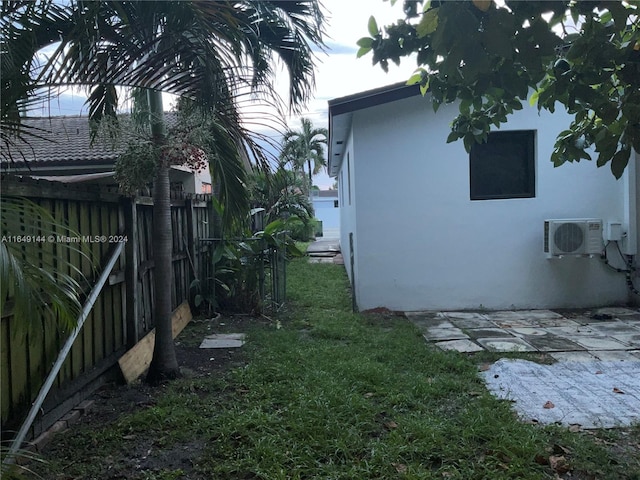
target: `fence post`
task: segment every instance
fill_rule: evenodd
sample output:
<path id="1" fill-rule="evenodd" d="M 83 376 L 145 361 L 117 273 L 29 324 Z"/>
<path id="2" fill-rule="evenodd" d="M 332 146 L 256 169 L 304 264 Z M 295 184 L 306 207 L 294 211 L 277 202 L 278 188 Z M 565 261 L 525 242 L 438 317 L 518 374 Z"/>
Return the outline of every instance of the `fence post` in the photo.
<path id="1" fill-rule="evenodd" d="M 124 214 L 125 228 L 125 233 L 128 238 L 125 248 L 125 257 L 126 265 L 125 270 L 126 292 L 125 300 L 126 306 L 126 342 L 127 348 L 133 347 L 138 341 L 140 336 L 139 325 L 139 308 L 138 303 L 141 298 L 138 277 L 139 258 L 138 254 L 139 242 L 137 214 L 137 206 L 135 198 L 123 198 L 122 205 Z"/>

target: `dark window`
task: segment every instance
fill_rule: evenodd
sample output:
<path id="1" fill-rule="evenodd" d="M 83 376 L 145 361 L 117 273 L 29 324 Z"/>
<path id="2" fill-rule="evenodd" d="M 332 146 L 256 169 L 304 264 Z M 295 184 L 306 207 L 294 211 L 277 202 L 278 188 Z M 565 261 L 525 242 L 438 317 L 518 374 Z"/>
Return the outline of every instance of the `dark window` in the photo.
<path id="1" fill-rule="evenodd" d="M 339 202 L 338 200 L 334 200 L 334 208 L 339 208 Z"/>
<path id="2" fill-rule="evenodd" d="M 494 132 L 489 134 L 487 142 L 482 144 L 473 144 L 470 155 L 470 200 L 521 198 L 528 198 L 535 197 L 535 131 L 511 131 L 509 132 Z"/>

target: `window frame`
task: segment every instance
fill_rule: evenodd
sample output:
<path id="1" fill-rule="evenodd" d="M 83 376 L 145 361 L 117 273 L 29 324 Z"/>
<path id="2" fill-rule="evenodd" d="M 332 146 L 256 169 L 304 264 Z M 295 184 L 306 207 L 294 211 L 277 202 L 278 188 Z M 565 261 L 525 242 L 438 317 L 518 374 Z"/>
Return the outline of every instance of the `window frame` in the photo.
<path id="1" fill-rule="evenodd" d="M 497 200 L 527 198 L 536 198 L 536 130 L 529 130 L 515 130 L 490 132 L 486 143 L 473 145 L 469 154 L 469 184 L 470 200 L 474 201 L 479 200 Z M 496 143 L 511 144 L 518 143 L 524 147 L 525 151 L 525 155 L 523 169 L 528 178 L 525 179 L 526 187 L 519 193 L 495 194 L 482 192 L 482 172 L 479 172 L 477 165 L 474 169 L 474 163 L 483 160 L 481 156 L 483 145 L 487 145 L 490 141 L 495 148 Z"/>

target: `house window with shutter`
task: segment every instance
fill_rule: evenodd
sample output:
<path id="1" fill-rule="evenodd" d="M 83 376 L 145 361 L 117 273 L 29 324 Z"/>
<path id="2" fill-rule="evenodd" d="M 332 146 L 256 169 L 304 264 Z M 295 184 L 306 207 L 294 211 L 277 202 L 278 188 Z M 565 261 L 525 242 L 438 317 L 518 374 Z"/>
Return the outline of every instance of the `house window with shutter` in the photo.
<path id="1" fill-rule="evenodd" d="M 487 142 L 480 144 L 474 144 L 470 153 L 470 200 L 508 199 L 513 198 L 530 198 L 535 197 L 535 130 L 523 130 L 521 131 L 493 132 L 489 134 Z"/>

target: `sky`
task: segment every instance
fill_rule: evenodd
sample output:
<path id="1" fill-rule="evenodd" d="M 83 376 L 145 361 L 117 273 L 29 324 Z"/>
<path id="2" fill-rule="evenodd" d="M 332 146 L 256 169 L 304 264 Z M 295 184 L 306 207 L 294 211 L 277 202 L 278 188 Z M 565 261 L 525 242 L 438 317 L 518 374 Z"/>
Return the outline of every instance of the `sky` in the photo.
<path id="1" fill-rule="evenodd" d="M 328 48 L 326 54 L 319 53 L 317 61 L 315 96 L 310 101 L 300 116 L 309 118 L 315 126 L 328 128 L 327 103 L 330 99 L 336 98 L 387 85 L 408 79 L 416 67 L 412 62 L 404 62 L 398 67 L 392 64 L 387 74 L 377 65 L 373 67 L 370 54 L 358 59 L 356 57 L 358 39 L 367 35 L 367 22 L 371 14 L 375 17 L 379 26 L 390 24 L 403 17 L 401 0 L 392 7 L 388 0 L 321 0 L 327 17 L 325 42 Z M 86 97 L 82 92 L 66 91 L 50 102 L 50 111 L 37 111 L 34 115 L 75 115 L 88 113 L 83 107 Z M 324 172 L 314 177 L 314 183 L 322 189 L 329 189 L 335 181 Z M 300 121 L 299 117 L 287 118 L 288 128 L 299 129 Z M 277 137 L 276 132 L 270 132 L 272 137 Z"/>

